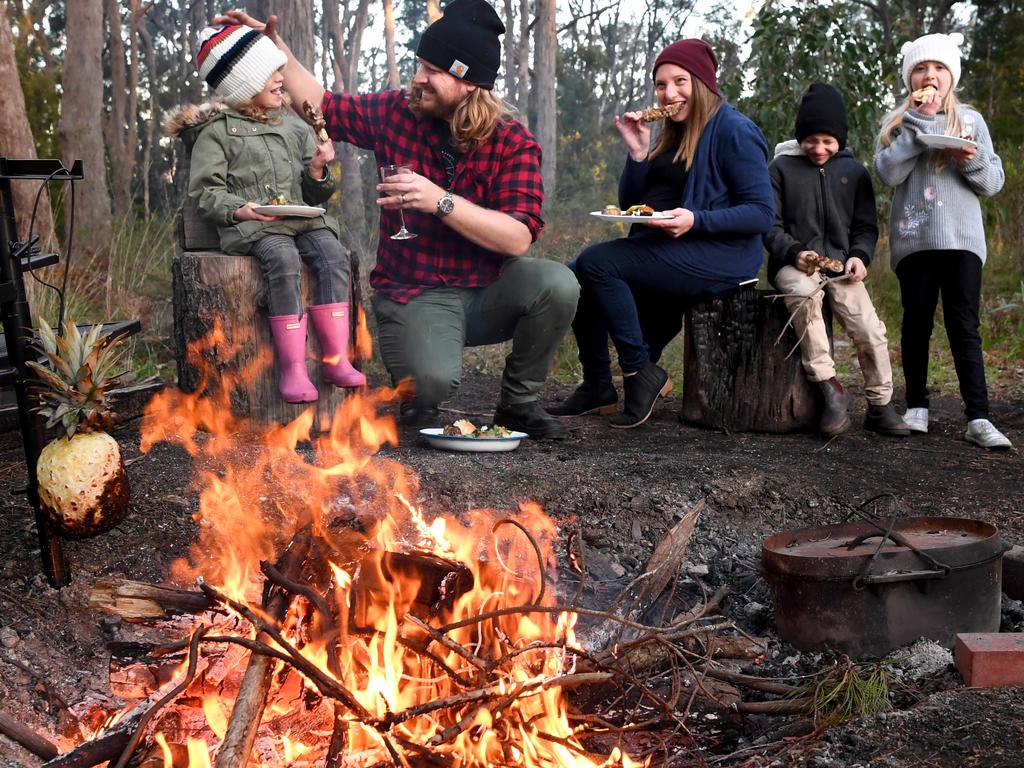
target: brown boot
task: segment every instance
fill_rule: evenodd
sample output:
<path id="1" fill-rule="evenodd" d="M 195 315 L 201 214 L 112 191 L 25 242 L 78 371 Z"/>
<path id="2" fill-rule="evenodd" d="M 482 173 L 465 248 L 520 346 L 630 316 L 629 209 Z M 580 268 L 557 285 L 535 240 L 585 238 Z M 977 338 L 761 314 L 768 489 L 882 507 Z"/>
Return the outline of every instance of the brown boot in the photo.
<path id="1" fill-rule="evenodd" d="M 910 435 L 910 428 L 904 421 L 890 402 L 884 405 L 874 405 L 869 402 L 864 425 L 866 429 L 884 435 L 898 437 L 905 437 Z"/>
<path id="2" fill-rule="evenodd" d="M 820 430 L 822 434 L 830 437 L 842 433 L 850 426 L 850 420 L 848 412 L 850 398 L 836 378 L 832 376 L 829 380 L 818 382 L 824 401 L 824 409 L 820 422 Z"/>

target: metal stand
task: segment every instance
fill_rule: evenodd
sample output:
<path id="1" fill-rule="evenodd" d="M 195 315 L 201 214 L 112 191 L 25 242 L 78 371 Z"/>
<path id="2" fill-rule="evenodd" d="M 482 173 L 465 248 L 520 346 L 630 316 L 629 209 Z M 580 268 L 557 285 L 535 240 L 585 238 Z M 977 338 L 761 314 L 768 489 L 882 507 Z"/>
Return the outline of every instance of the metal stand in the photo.
<path id="1" fill-rule="evenodd" d="M 0 218 L 0 306 L 7 351 L 7 362 L 0 361 L 0 386 L 12 385 L 15 391 L 28 475 L 27 496 L 34 511 L 44 573 L 52 587 L 59 588 L 70 583 L 70 572 L 63 552 L 61 540 L 53 531 L 47 518 L 41 511 L 38 493 L 36 465 L 45 442 L 45 422 L 34 410 L 28 387 L 35 374 L 26 364 L 31 355 L 32 321 L 22 273 L 55 262 L 56 258 L 34 253 L 32 241 L 18 242 L 11 180 L 79 180 L 84 178 L 81 161 L 76 161 L 68 171 L 59 160 L 13 160 L 0 157 L 0 193 L 3 203 L 3 214 Z"/>

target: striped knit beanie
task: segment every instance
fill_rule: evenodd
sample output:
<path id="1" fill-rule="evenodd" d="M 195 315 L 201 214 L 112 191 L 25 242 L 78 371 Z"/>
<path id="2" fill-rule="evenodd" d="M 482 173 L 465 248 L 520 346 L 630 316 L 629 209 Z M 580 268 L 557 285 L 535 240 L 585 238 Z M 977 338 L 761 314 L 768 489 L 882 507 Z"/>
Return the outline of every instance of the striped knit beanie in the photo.
<path id="1" fill-rule="evenodd" d="M 272 74 L 287 63 L 287 56 L 263 33 L 245 26 L 229 25 L 205 28 L 200 35 L 200 45 L 197 62 L 200 77 L 206 82 L 210 89 L 232 107 L 237 107 L 249 101 L 263 90 Z"/>

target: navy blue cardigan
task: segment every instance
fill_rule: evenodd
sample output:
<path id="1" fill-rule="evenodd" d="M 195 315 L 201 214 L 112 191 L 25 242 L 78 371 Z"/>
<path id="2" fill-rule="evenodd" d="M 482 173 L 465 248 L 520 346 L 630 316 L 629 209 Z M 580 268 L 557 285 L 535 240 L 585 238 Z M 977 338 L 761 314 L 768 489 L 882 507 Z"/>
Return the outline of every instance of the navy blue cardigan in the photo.
<path id="1" fill-rule="evenodd" d="M 703 278 L 738 282 L 756 276 L 764 259 L 763 235 L 771 229 L 775 219 L 774 196 L 768 172 L 769 151 L 763 133 L 751 120 L 726 103 L 719 110 L 706 127 L 702 135 L 689 172 L 680 206 L 692 211 L 695 219 L 692 230 L 679 238 L 671 238 L 649 229 L 642 236 L 661 252 L 664 258 L 677 264 L 682 270 Z M 620 206 L 627 206 L 643 200 L 650 161 L 637 162 L 628 157 L 619 184 Z"/>

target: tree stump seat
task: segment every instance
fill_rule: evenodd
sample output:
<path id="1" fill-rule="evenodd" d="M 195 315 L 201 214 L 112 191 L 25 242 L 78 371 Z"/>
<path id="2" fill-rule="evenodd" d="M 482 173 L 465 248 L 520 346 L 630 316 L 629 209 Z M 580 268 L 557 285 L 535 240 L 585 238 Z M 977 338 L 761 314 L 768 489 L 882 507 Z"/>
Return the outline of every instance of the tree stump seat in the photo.
<path id="1" fill-rule="evenodd" d="M 193 205 L 186 201 L 179 219 L 179 235 L 182 251 L 172 262 L 173 334 L 179 386 L 184 392 L 195 392 L 211 374 L 218 381 L 204 383 L 208 389 L 230 381 L 229 398 L 233 415 L 248 418 L 263 424 L 288 423 L 313 404 L 290 404 L 281 399 L 277 386 L 278 374 L 265 299 L 265 285 L 262 272 L 256 260 L 248 256 L 233 256 L 220 252 L 216 228 L 199 217 Z M 315 405 L 314 429 L 323 431 L 329 427 L 332 415 L 345 399 L 345 391 L 323 381 L 320 373 L 319 346 L 310 325 L 307 346 L 307 365 L 311 379 L 321 394 Z M 353 255 L 350 259 L 350 339 L 354 346 L 360 303 L 358 261 Z M 225 337 L 223 343 L 204 349 L 202 367 L 188 360 L 189 347 L 207 337 L 218 326 Z M 302 288 L 303 305 L 307 306 L 311 293 L 309 276 L 303 269 Z"/>
<path id="2" fill-rule="evenodd" d="M 695 303 L 685 312 L 683 401 L 681 419 L 687 423 L 732 432 L 748 431 L 782 433 L 816 428 L 822 406 L 819 391 L 804 376 L 799 349 L 790 354 L 799 339 L 791 327 L 782 333 L 789 317 L 783 301 L 769 298 L 773 292 L 742 287 L 728 295 Z"/>

